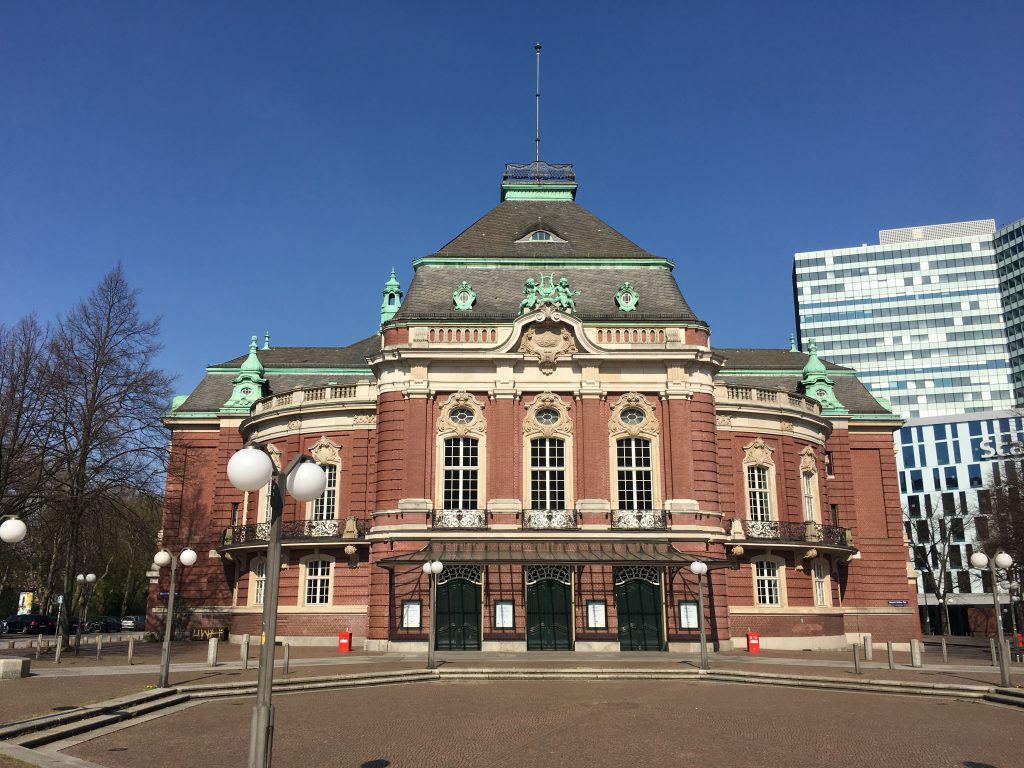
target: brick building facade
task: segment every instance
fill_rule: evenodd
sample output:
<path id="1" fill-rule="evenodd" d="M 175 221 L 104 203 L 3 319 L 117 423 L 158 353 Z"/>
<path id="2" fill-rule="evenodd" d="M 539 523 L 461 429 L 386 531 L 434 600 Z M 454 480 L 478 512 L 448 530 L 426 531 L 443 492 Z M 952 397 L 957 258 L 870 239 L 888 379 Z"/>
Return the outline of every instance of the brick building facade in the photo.
<path id="1" fill-rule="evenodd" d="M 343 348 L 259 348 L 254 336 L 249 355 L 212 367 L 191 395 L 176 400 L 165 421 L 172 435 L 162 542 L 173 551 L 191 545 L 201 556 L 196 566 L 179 572 L 183 620 L 194 626 L 225 626 L 232 635 L 260 633 L 265 570 L 268 494 L 239 492 L 226 480 L 226 460 L 248 440 L 262 443 L 281 466 L 302 452 L 328 471 L 328 490 L 314 503 L 286 500 L 278 634 L 295 642 L 332 642 L 339 631 L 352 631 L 358 645 L 377 650 L 423 650 L 430 619 L 424 561 L 441 559 L 436 614 L 438 648 L 474 650 L 658 650 L 696 647 L 696 580 L 688 566 L 695 558 L 707 561 L 706 630 L 715 647 L 726 648 L 756 630 L 767 648 L 838 648 L 863 632 L 902 643 L 917 635 L 916 598 L 903 535 L 892 435 L 900 422 L 846 369 L 819 359 L 814 351 L 712 348 L 707 325 L 694 315 L 672 275 L 672 262 L 650 254 L 578 205 L 572 166 L 507 165 L 500 204 L 437 252 L 414 262 L 415 275 L 405 297 L 393 275 L 385 287 L 381 333 Z M 165 585 L 155 573 L 150 590 L 151 617 L 159 622 Z"/>

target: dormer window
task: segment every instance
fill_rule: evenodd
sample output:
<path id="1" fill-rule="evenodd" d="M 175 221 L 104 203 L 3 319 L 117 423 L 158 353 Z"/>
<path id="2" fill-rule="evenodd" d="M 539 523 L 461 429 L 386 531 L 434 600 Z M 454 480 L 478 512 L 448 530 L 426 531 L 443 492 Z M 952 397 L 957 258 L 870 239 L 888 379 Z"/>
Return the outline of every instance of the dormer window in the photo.
<path id="1" fill-rule="evenodd" d="M 518 243 L 564 243 L 568 242 L 555 234 L 547 230 L 539 229 L 530 232 L 516 241 Z"/>

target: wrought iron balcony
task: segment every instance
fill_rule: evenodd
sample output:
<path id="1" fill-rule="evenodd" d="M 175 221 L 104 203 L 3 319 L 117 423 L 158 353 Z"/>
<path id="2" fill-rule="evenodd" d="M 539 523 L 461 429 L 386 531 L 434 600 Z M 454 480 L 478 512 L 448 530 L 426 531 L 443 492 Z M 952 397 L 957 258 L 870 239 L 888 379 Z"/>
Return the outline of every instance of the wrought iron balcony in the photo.
<path id="1" fill-rule="evenodd" d="M 506 164 L 502 181 L 510 182 L 521 181 L 546 182 L 576 182 L 572 164 L 553 164 L 541 161 L 527 163 L 510 163 Z"/>
<path id="2" fill-rule="evenodd" d="M 487 527 L 487 509 L 431 509 L 431 524 L 433 528 L 442 529 L 483 529 Z"/>
<path id="3" fill-rule="evenodd" d="M 752 541 L 811 543 L 842 547 L 853 547 L 852 538 L 848 529 L 839 526 L 825 525 L 811 522 L 757 521 L 741 520 L 745 539 Z"/>
<path id="4" fill-rule="evenodd" d="M 307 520 L 282 522 L 282 541 L 308 539 L 334 538 L 339 539 L 355 539 L 365 536 L 370 526 L 370 522 L 350 517 L 344 520 Z M 266 542 L 269 538 L 270 522 L 253 524 L 230 526 L 223 531 L 221 546 L 227 547 Z"/>
<path id="5" fill-rule="evenodd" d="M 522 525 L 523 529 L 540 530 L 574 530 L 578 528 L 578 515 L 575 510 L 553 509 L 545 509 L 541 510 L 523 510 Z"/>
<path id="6" fill-rule="evenodd" d="M 626 509 L 612 510 L 611 527 L 618 530 L 666 530 L 668 517 L 666 510 L 660 509 L 630 510 Z"/>

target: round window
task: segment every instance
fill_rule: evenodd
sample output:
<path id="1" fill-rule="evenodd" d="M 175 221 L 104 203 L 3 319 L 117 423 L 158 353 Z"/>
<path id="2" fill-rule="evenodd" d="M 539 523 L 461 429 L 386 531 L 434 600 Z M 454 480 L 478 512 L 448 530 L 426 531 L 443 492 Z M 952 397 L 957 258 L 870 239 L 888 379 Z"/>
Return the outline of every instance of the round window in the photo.
<path id="1" fill-rule="evenodd" d="M 241 390 L 241 394 L 246 395 L 251 395 L 253 390 L 249 387 L 243 387 Z"/>
<path id="2" fill-rule="evenodd" d="M 644 411 L 638 408 L 627 408 L 622 411 L 620 418 L 623 423 L 630 426 L 636 426 L 641 424 L 647 419 Z"/>
<path id="3" fill-rule="evenodd" d="M 536 415 L 536 421 L 543 426 L 551 426 L 557 423 L 560 417 L 558 412 L 551 408 L 545 408 L 538 411 Z"/>
<path id="4" fill-rule="evenodd" d="M 474 417 L 473 411 L 468 408 L 463 407 L 459 407 L 452 410 L 449 417 L 452 422 L 459 425 L 466 425 L 472 422 Z"/>

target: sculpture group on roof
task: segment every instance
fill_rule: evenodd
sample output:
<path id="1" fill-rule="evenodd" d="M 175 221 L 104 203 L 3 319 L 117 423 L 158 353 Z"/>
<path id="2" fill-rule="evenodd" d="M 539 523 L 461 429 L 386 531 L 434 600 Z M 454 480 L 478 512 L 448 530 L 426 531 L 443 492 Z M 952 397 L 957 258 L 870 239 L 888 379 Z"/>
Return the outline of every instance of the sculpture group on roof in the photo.
<path id="1" fill-rule="evenodd" d="M 519 314 L 532 310 L 541 305 L 548 304 L 556 305 L 565 312 L 575 312 L 576 308 L 574 298 L 580 295 L 580 291 L 574 291 L 570 287 L 568 278 L 562 277 L 555 285 L 552 273 L 545 275 L 541 273 L 539 285 L 533 278 L 528 278 L 525 282 L 523 291 L 524 297 L 519 306 Z"/>

